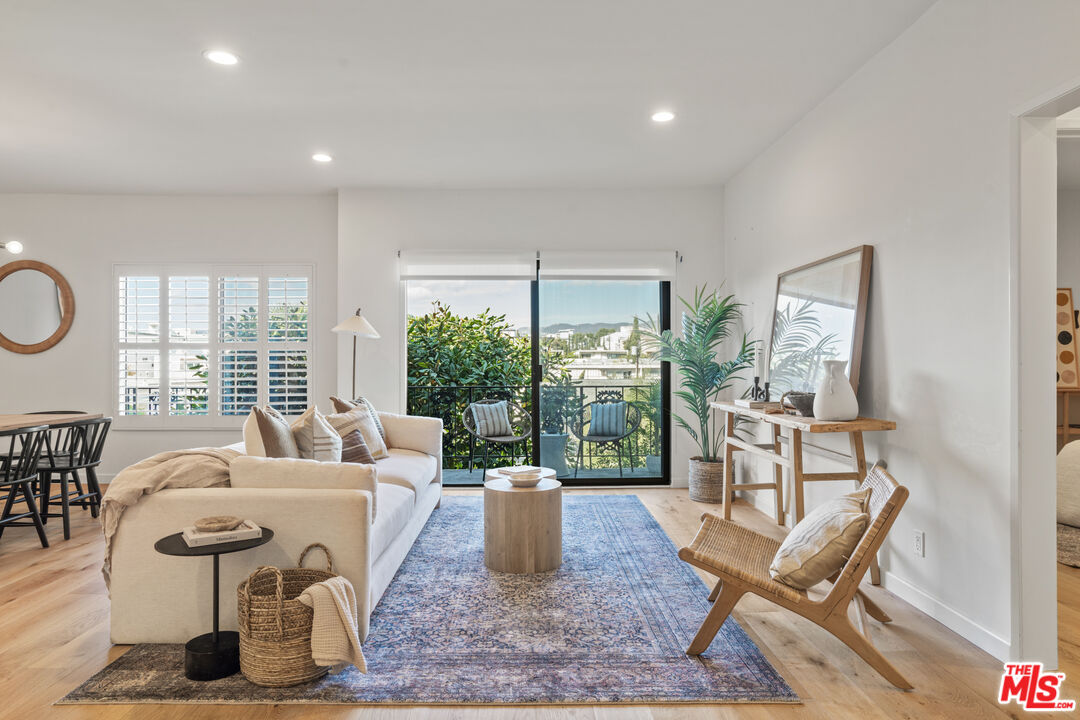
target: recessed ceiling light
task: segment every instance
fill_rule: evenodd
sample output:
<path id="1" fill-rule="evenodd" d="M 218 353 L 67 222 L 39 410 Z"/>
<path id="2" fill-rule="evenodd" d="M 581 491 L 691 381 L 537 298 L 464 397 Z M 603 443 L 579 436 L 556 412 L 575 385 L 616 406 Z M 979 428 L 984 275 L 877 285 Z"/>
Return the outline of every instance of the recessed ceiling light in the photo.
<path id="1" fill-rule="evenodd" d="M 223 50 L 208 50 L 203 53 L 204 58 L 216 64 L 225 65 L 234 65 L 239 62 L 239 58 L 233 53 Z"/>
<path id="2" fill-rule="evenodd" d="M 10 240 L 5 242 L 0 242 L 0 249 L 4 249 L 13 254 L 21 254 L 24 248 L 22 243 L 17 240 Z"/>
<path id="3" fill-rule="evenodd" d="M 333 158 L 332 156 L 326 153 L 319 152 L 312 155 L 312 160 L 319 163 L 328 163 L 332 162 Z"/>
<path id="4" fill-rule="evenodd" d="M 651 119 L 657 123 L 666 123 L 672 121 L 675 117 L 674 111 L 666 110 L 661 110 L 652 114 Z"/>

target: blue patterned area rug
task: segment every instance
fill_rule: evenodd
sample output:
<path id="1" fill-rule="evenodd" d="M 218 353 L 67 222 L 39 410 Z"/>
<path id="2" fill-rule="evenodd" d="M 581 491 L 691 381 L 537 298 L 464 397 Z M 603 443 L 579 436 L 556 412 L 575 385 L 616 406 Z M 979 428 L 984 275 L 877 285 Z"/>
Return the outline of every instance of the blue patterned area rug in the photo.
<path id="1" fill-rule="evenodd" d="M 739 625 L 730 618 L 707 652 L 696 659 L 683 654 L 709 608 L 707 586 L 676 554 L 676 547 L 635 496 L 564 496 L 563 564 L 558 571 L 533 575 L 491 573 L 483 563 L 483 509 L 481 497 L 445 496 L 373 613 L 370 634 L 364 645 L 369 673 L 363 676 L 354 669 L 301 686 L 282 689 L 260 688 L 238 675 L 214 682 L 190 682 L 183 677 L 181 645 L 137 645 L 58 703 L 275 703 L 394 704 L 794 703 L 799 699 Z"/>

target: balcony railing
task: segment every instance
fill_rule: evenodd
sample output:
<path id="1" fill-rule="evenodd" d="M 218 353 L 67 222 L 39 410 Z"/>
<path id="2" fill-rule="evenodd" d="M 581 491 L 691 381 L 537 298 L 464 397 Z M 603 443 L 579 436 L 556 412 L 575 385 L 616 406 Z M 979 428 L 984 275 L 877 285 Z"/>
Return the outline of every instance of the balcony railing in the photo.
<path id="1" fill-rule="evenodd" d="M 637 429 L 623 441 L 621 464 L 625 475 L 633 467 L 637 477 L 660 477 L 659 460 L 661 449 L 660 396 L 656 385 L 597 382 L 592 384 L 542 385 L 540 391 L 541 454 L 559 451 L 561 439 L 547 440 L 542 436 L 564 436 L 563 459 L 571 477 L 578 463 L 579 441 L 569 431 L 570 423 L 575 422 L 581 409 L 597 399 L 625 401 L 640 408 L 642 419 Z M 532 413 L 532 386 L 473 385 L 469 386 L 409 386 L 407 393 L 408 414 L 440 417 L 444 422 L 443 465 L 446 470 L 480 468 L 485 445 L 466 431 L 461 415 L 470 404 L 483 399 L 509 400 Z M 590 477 L 619 476 L 620 460 L 614 447 L 585 442 L 581 449 L 583 457 L 579 471 L 587 472 Z M 511 446 L 491 443 L 488 449 L 488 467 L 532 461 L 532 438 Z M 541 460 L 546 464 L 553 459 L 549 456 Z"/>

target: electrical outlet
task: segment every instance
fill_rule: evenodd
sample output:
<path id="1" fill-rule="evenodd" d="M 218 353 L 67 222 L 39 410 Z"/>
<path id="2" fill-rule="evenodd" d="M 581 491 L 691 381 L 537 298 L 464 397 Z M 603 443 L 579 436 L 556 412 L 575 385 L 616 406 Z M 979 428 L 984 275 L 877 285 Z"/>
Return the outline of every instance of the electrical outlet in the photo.
<path id="1" fill-rule="evenodd" d="M 920 558 L 925 557 L 925 533 L 920 530 L 915 530 L 913 539 L 914 543 L 913 547 L 915 556 Z"/>

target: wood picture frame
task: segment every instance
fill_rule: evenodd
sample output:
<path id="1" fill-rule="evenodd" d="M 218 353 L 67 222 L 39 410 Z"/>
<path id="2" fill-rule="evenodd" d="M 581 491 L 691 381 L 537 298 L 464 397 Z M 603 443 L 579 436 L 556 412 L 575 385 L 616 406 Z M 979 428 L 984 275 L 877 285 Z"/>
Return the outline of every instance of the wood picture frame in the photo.
<path id="1" fill-rule="evenodd" d="M 873 245 L 860 245 L 853 248 L 810 262 L 780 273 L 777 278 L 776 292 L 774 298 L 774 308 L 767 363 L 769 382 L 773 381 L 774 356 L 777 338 L 777 321 L 780 310 L 781 291 L 785 279 L 847 257 L 857 258 L 859 264 L 857 286 L 854 301 L 854 317 L 851 330 L 850 343 L 850 351 L 848 355 L 848 377 L 853 389 L 857 392 L 861 371 L 862 349 L 865 332 L 866 314 L 873 257 Z M 789 388 L 774 385 L 773 390 L 777 393 Z M 817 387 L 809 387 L 804 390 L 812 393 Z"/>
<path id="2" fill-rule="evenodd" d="M 0 348 L 21 354 L 33 354 L 43 352 L 57 345 L 67 334 L 73 323 L 75 312 L 75 302 L 72 288 L 64 276 L 52 266 L 42 262 L 31 260 L 21 260 L 8 263 L 0 267 L 0 283 L 9 275 L 19 271 L 31 270 L 43 273 L 53 280 L 57 288 L 60 302 L 61 316 L 59 326 L 49 337 L 37 343 L 29 344 L 17 343 L 0 332 Z"/>

